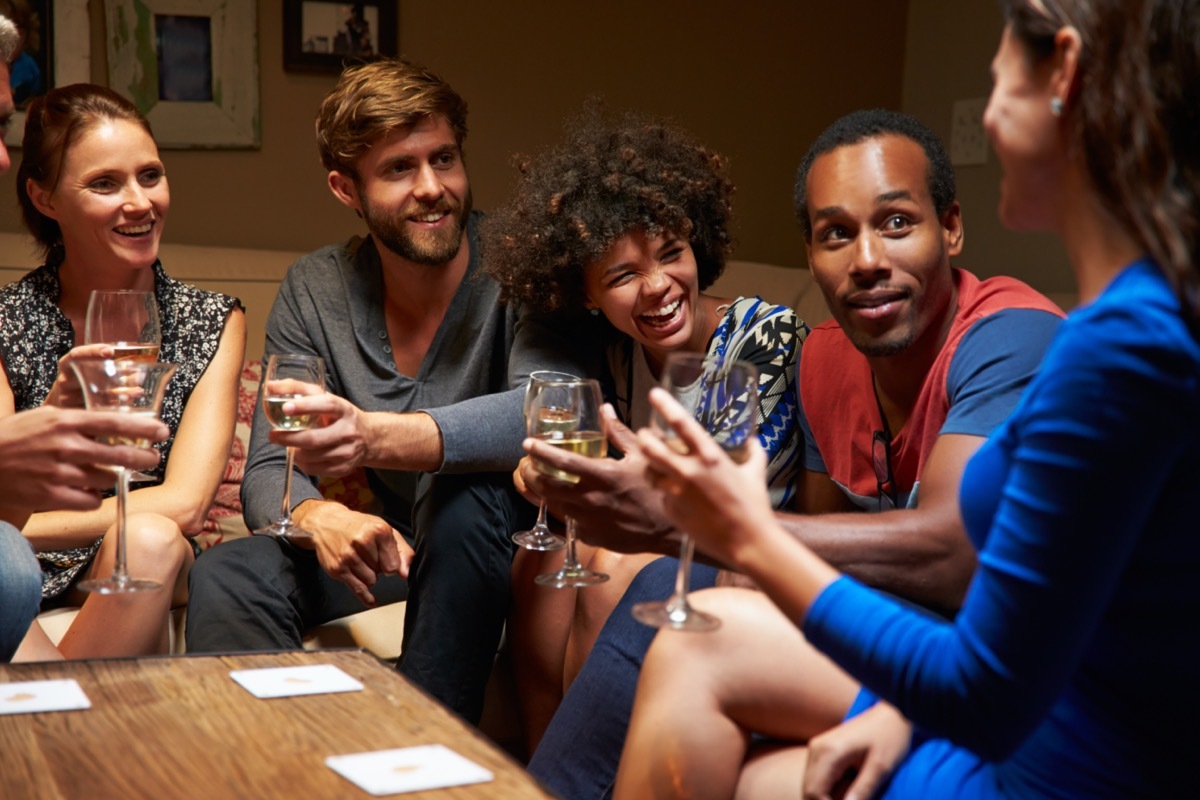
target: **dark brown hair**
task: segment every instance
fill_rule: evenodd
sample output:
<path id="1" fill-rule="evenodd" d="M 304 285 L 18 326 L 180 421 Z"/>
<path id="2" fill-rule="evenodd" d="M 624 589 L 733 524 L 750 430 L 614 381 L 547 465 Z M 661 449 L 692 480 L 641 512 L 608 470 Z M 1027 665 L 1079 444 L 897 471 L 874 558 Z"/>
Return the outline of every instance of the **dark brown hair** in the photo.
<path id="1" fill-rule="evenodd" d="M 43 215 L 35 206 L 27 191 L 27 181 L 31 180 L 52 194 L 57 187 L 66 153 L 85 132 L 103 122 L 111 120 L 125 120 L 139 125 L 153 138 L 149 123 L 132 102 L 106 87 L 80 83 L 52 89 L 44 95 L 34 98 L 29 105 L 22 145 L 22 160 L 17 173 L 16 190 L 24 224 L 39 244 L 43 256 L 62 241 L 62 233 L 57 221 Z"/>
<path id="2" fill-rule="evenodd" d="M 1032 62 L 1043 60 L 1054 52 L 1054 35 L 1067 25 L 1078 31 L 1082 42 L 1077 91 L 1066 101 L 1073 142 L 1083 155 L 1098 198 L 1149 255 L 1157 261 L 1175 287 L 1192 330 L 1200 332 L 1200 146 L 1197 137 L 1200 130 L 1200 0 L 1008 0 L 1003 2 L 1005 17 Z"/>
<path id="3" fill-rule="evenodd" d="M 481 223 L 481 249 L 486 270 L 499 282 L 506 299 L 516 299 L 540 311 L 582 313 L 586 303 L 583 268 L 603 257 L 616 241 L 638 229 L 653 237 L 668 232 L 687 239 L 695 255 L 700 289 L 708 288 L 723 271 L 732 242 L 729 230 L 733 185 L 725 175 L 725 160 L 670 123 L 633 114 L 609 121 L 598 103 L 593 103 L 567 124 L 565 140 L 534 157 L 518 157 L 519 181 L 512 197 Z"/>

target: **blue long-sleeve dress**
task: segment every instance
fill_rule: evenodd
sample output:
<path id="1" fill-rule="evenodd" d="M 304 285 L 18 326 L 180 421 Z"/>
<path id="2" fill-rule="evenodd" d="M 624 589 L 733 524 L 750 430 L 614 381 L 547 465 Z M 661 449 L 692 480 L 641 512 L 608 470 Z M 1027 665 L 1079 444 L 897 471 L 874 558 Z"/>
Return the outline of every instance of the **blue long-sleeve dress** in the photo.
<path id="1" fill-rule="evenodd" d="M 805 618 L 804 634 L 876 694 L 894 703 L 917 725 L 912 750 L 884 794 L 888 797 L 1197 797 L 1200 781 L 1191 765 L 1200 754 L 1200 348 L 1181 318 L 1178 302 L 1160 269 L 1143 259 L 1125 268 L 1096 300 L 1065 320 L 1033 383 L 1012 416 L 980 450 L 965 469 L 960 496 L 964 522 L 979 553 L 979 566 L 960 613 L 953 624 L 924 617 L 844 577 L 821 593 Z"/>

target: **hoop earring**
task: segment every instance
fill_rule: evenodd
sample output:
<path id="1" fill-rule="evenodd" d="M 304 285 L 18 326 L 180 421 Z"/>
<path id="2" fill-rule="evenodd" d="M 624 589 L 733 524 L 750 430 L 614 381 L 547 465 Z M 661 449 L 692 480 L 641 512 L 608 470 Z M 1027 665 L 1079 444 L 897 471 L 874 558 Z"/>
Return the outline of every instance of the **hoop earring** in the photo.
<path id="1" fill-rule="evenodd" d="M 1057 96 L 1050 99 L 1050 111 L 1055 117 L 1059 117 L 1062 115 L 1064 108 L 1063 100 Z"/>

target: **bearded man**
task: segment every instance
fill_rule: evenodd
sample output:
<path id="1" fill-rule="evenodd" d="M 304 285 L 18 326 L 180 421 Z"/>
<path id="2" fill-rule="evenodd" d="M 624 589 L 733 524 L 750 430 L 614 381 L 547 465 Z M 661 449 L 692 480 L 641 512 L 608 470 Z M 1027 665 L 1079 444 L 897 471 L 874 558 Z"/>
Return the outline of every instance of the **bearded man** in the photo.
<path id="1" fill-rule="evenodd" d="M 512 532 L 528 526 L 530 508 L 513 490 L 510 474 L 522 454 L 524 386 L 531 371 L 547 368 L 585 374 L 565 356 L 564 338 L 499 300 L 499 287 L 482 273 L 464 155 L 467 105 L 449 85 L 423 67 L 393 58 L 347 70 L 319 109 L 316 125 L 318 147 L 333 196 L 363 219 L 370 235 L 309 253 L 290 268 L 267 320 L 266 354 L 311 354 L 325 359 L 327 393 L 292 400 L 291 415 L 319 415 L 322 425 L 308 431 L 272 431 L 260 407 L 256 412 L 242 492 L 245 519 L 253 531 L 278 515 L 286 474 L 285 446 L 295 448 L 298 474 L 290 494 L 294 522 L 312 537 L 287 541 L 256 536 L 223 544 L 200 557 L 191 574 L 187 640 L 190 652 L 299 648 L 305 628 L 376 605 L 408 598 L 399 670 L 470 722 L 477 722 L 508 605 Z M 362 467 L 379 502 L 378 516 L 324 498 L 307 476 L 344 476 Z"/>

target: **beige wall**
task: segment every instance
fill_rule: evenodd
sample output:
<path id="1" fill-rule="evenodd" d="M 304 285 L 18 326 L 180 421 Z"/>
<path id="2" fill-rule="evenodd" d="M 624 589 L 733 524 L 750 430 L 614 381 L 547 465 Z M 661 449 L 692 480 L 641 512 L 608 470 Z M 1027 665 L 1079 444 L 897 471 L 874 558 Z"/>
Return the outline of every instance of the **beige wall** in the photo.
<path id="1" fill-rule="evenodd" d="M 984 0 L 910 0 L 904 76 L 904 110 L 920 118 L 949 143 L 954 102 L 961 99 L 986 98 L 991 89 L 989 66 L 1003 26 L 998 4 Z M 965 250 L 958 264 L 983 276 L 1006 274 L 1015 276 L 1048 293 L 1074 293 L 1075 285 L 1063 252 L 1056 239 L 1048 234 L 1013 233 L 1002 226 L 997 217 L 1001 172 L 998 161 L 989 148 L 985 165 L 956 167 L 958 194 L 963 211 L 965 228 Z"/>
<path id="2" fill-rule="evenodd" d="M 901 105 L 907 4 L 893 0 L 843 0 L 837 4 L 775 0 L 734 4 L 724 0 L 609 0 L 599 3 L 553 0 L 465 0 L 456 4 L 402 1 L 400 5 L 400 50 L 439 71 L 467 98 L 471 108 L 468 158 L 477 206 L 486 209 L 505 198 L 513 176 L 509 163 L 512 152 L 538 147 L 557 138 L 562 118 L 579 108 L 586 95 L 603 94 L 615 109 L 633 108 L 674 115 L 705 142 L 729 156 L 737 186 L 739 258 L 799 266 L 804 263 L 802 243 L 790 210 L 792 171 L 810 139 L 835 116 L 862 105 Z M 359 231 L 358 221 L 329 195 L 315 152 L 311 123 L 317 104 L 334 83 L 334 76 L 292 74 L 282 71 L 281 0 L 258 0 L 263 144 L 258 151 L 166 151 L 164 155 L 170 177 L 173 205 L 166 242 L 306 251 Z M 13 199 L 15 169 L 0 181 L 0 231 L 20 231 Z"/>

